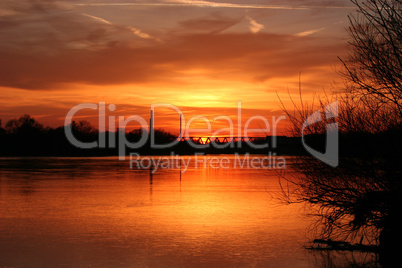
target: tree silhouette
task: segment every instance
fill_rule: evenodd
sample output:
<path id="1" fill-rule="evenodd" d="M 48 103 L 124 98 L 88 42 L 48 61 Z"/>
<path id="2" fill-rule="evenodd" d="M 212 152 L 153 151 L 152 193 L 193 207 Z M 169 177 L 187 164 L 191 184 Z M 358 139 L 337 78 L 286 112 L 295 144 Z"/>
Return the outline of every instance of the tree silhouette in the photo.
<path id="1" fill-rule="evenodd" d="M 46 140 L 46 131 L 42 125 L 38 123 L 35 119 L 30 116 L 26 114 L 17 119 L 13 119 L 8 121 L 5 126 L 5 131 L 6 137 L 3 137 L 3 146 L 2 144 L 3 151 L 6 147 L 8 152 L 15 154 L 34 155 L 43 148 Z"/>
<path id="2" fill-rule="evenodd" d="M 343 61 L 345 69 L 342 73 L 347 87 L 344 93 L 333 97 L 339 101 L 339 114 L 337 119 L 340 134 L 339 147 L 340 153 L 339 166 L 335 168 L 330 167 L 316 159 L 309 157 L 298 158 L 293 167 L 302 175 L 287 179 L 294 187 L 290 187 L 287 192 L 284 187 L 285 200 L 289 202 L 302 202 L 307 204 L 312 215 L 317 216 L 318 222 L 313 228 L 315 236 L 321 239 L 315 241 L 341 241 L 362 245 L 377 245 L 380 252 L 381 263 L 386 267 L 399 267 L 401 263 L 397 246 L 402 240 L 402 234 L 398 219 L 402 211 L 401 151 L 402 121 L 402 67 L 401 62 L 402 40 L 401 0 L 369 0 L 363 3 L 351 0 L 358 8 L 358 16 L 350 16 L 350 56 Z M 333 99 L 326 96 L 318 100 L 324 120 L 310 126 L 305 131 L 307 142 L 314 147 L 323 148 L 327 126 L 332 120 L 325 117 L 325 108 Z M 303 124 L 318 108 L 314 104 L 303 102 L 300 96 L 300 104 L 296 105 L 293 113 L 285 109 L 292 123 L 291 132 L 296 136 L 300 136 Z M 331 242 L 329 245 L 338 244 Z"/>
<path id="3" fill-rule="evenodd" d="M 350 0 L 355 4 L 358 9 L 357 15 L 353 16 L 349 16 L 350 24 L 349 31 L 351 39 L 349 43 L 350 47 L 349 57 L 342 59 L 345 70 L 341 73 L 349 83 L 348 90 L 349 92 L 365 101 L 368 105 L 372 105 L 373 100 L 377 105 L 386 107 L 398 113 L 401 118 L 402 114 L 402 28 L 402 0 L 368 0 L 362 3 L 356 0 Z"/>
<path id="4" fill-rule="evenodd" d="M 84 135 L 93 135 L 98 133 L 98 130 L 91 125 L 91 123 L 85 120 L 82 120 L 77 123 L 74 120 L 71 124 L 71 127 L 74 133 L 75 132 L 80 133 Z"/>
<path id="5" fill-rule="evenodd" d="M 39 124 L 36 120 L 29 115 L 25 114 L 18 119 L 13 119 L 8 121 L 5 127 L 6 131 L 11 134 L 16 134 L 33 135 L 37 133 L 39 133 L 43 131 L 43 125 Z"/>

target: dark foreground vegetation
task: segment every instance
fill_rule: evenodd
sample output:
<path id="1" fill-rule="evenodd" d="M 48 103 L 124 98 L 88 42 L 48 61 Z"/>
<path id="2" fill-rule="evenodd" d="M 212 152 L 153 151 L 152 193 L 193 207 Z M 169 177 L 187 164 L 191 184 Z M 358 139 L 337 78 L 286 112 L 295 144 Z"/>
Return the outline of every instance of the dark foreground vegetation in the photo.
<path id="1" fill-rule="evenodd" d="M 314 158 L 298 158 L 294 168 L 302 175 L 294 178 L 284 178 L 294 187 L 284 188 L 285 200 L 291 203 L 300 202 L 307 204 L 308 212 L 317 217 L 318 221 L 311 230 L 315 243 L 310 247 L 319 250 L 370 250 L 378 252 L 379 260 L 382 267 L 402 267 L 400 252 L 402 237 L 400 218 L 402 211 L 402 36 L 402 0 L 372 0 L 362 1 L 352 0 L 357 9 L 357 14 L 349 16 L 350 52 L 346 59 L 341 59 L 344 69 L 339 73 L 344 77 L 345 90 L 331 97 L 321 97 L 318 104 L 323 120 L 305 128 L 304 133 L 316 137 L 308 142 L 323 148 L 326 140 L 321 138 L 325 132 L 339 131 L 339 165 L 333 168 Z M 303 124 L 318 107 L 313 104 L 300 101 L 295 109 L 285 110 L 292 122 L 292 131 L 296 136 L 300 134 Z M 336 120 L 338 125 L 331 128 L 326 127 L 334 121 L 326 117 L 328 105 L 336 99 L 339 104 L 339 113 Z"/>

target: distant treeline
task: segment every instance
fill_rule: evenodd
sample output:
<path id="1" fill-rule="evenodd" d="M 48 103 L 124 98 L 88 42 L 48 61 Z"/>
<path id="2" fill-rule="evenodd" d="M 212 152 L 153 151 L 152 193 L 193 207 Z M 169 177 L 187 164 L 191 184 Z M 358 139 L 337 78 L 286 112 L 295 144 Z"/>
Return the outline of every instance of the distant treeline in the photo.
<path id="1" fill-rule="evenodd" d="M 66 138 L 66 128 L 70 128 L 75 139 L 84 143 L 99 142 L 99 130 L 94 127 L 87 121 L 73 121 L 71 125 L 54 128 L 44 126 L 29 115 L 25 114 L 19 118 L 10 120 L 3 126 L 0 120 L 0 156 L 109 156 L 118 155 L 119 139 L 119 131 L 102 133 L 106 142 L 104 148 L 99 148 L 83 149 L 75 146 Z M 252 148 L 245 143 L 240 146 L 226 146 L 225 148 L 219 149 L 207 145 L 202 148 L 195 148 L 187 142 L 181 142 L 172 147 L 164 149 L 151 149 L 149 139 L 142 148 L 134 149 L 127 149 L 126 153 L 135 152 L 143 155 L 156 154 L 192 154 L 197 152 L 206 153 L 260 153 L 275 152 L 279 154 L 300 154 L 300 143 L 298 139 L 282 137 L 278 137 L 278 142 L 277 149 L 268 148 L 264 149 L 256 149 Z M 161 129 L 156 129 L 154 132 L 154 139 L 156 144 L 165 144 L 170 143 L 179 137 Z M 129 132 L 124 133 L 127 143 L 135 143 L 139 141 L 143 135 L 149 135 L 148 131 L 144 129 L 135 129 Z M 266 143 L 264 139 L 256 142 L 259 143 Z M 267 140 L 268 144 L 272 140 Z"/>
<path id="2" fill-rule="evenodd" d="M 75 139 L 83 143 L 99 142 L 99 131 L 87 121 L 73 121 L 71 125 L 54 128 L 44 126 L 29 115 L 24 115 L 19 118 L 10 120 L 3 126 L 0 120 L 0 156 L 109 156 L 118 155 L 119 132 L 104 132 L 105 144 L 104 148 L 81 149 L 75 146 L 68 140 L 65 133 L 66 128 L 70 128 Z M 127 148 L 126 153 L 136 152 L 143 155 L 156 154 L 193 154 L 197 152 L 208 154 L 221 153 L 253 153 L 264 154 L 271 152 L 280 155 L 307 155 L 300 137 L 287 137 L 281 136 L 277 138 L 277 145 L 272 149 L 271 137 L 253 142 L 257 144 L 268 143 L 268 148 L 260 149 L 253 148 L 244 142 L 233 147 L 228 145 L 224 148 L 218 149 L 211 145 L 207 145 L 202 148 L 195 148 L 187 142 L 181 142 L 172 147 L 164 149 L 150 149 L 149 139 L 142 148 L 134 149 Z M 349 131 L 345 133 L 340 132 L 340 139 L 339 143 L 340 155 L 355 156 L 360 156 L 377 154 L 400 155 L 399 145 L 402 134 L 402 126 L 397 126 L 391 129 L 373 134 L 365 131 Z M 309 134 L 304 139 L 307 145 L 321 152 L 325 152 L 326 134 Z M 154 133 L 155 144 L 165 144 L 170 143 L 179 137 L 161 129 L 156 129 Z M 124 134 L 126 141 L 133 144 L 139 141 L 143 135 L 149 135 L 146 129 L 135 129 Z"/>

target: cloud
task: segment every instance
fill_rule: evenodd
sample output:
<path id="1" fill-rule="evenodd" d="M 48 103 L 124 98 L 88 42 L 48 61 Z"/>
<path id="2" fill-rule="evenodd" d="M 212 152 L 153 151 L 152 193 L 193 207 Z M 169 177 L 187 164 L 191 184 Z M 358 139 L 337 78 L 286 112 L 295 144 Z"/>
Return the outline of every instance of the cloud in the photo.
<path id="1" fill-rule="evenodd" d="M 224 16 L 218 13 L 214 13 L 204 17 L 196 18 L 180 21 L 178 23 L 180 27 L 176 31 L 175 29 L 175 34 L 183 35 L 188 34 L 199 34 L 203 33 L 216 34 L 224 31 L 243 21 L 243 16 L 231 17 Z"/>
<path id="2" fill-rule="evenodd" d="M 304 10 L 309 8 L 307 7 L 295 6 L 273 5 L 244 4 L 227 3 L 207 1 L 201 0 L 162 0 L 162 2 L 155 2 L 147 3 L 143 2 L 137 3 L 129 3 L 125 2 L 121 3 L 77 3 L 73 5 L 80 6 L 152 6 L 156 7 L 161 6 L 190 6 L 199 7 L 222 8 L 229 8 L 252 9 L 269 9 L 292 10 Z"/>
<path id="3" fill-rule="evenodd" d="M 93 48 L 107 45 L 109 36 L 117 36 L 122 34 L 122 30 L 114 28 L 110 25 L 104 23 L 100 24 L 98 20 L 70 11 L 69 7 L 61 6 L 55 3 L 37 3 L 26 1 L 22 1 L 17 3 L 10 4 L 6 7 L 16 12 L 12 15 L 0 18 L 0 39 L 8 42 L 0 42 L 0 51 L 4 53 L 8 52 L 13 53 L 25 53 L 29 51 L 34 54 L 43 54 L 50 55 L 66 49 L 87 48 Z"/>
<path id="4" fill-rule="evenodd" d="M 350 4 L 348 0 L 340 0 L 336 1 L 330 0 L 288 0 L 287 5 L 283 5 L 283 0 L 270 1 L 270 5 L 265 5 L 253 3 L 249 0 L 246 5 L 242 3 L 220 2 L 202 0 L 159 0 L 161 1 L 143 2 L 102 2 L 80 3 L 75 3 L 74 6 L 148 6 L 152 7 L 173 6 L 189 6 L 198 7 L 221 8 L 250 9 L 298 10 L 302 10 L 326 8 L 331 9 L 354 9 L 354 6 Z"/>
<path id="5" fill-rule="evenodd" d="M 321 31 L 325 29 L 325 27 L 322 27 L 322 28 L 310 30 L 301 32 L 296 34 L 297 37 L 305 37 L 316 33 Z"/>
<path id="6" fill-rule="evenodd" d="M 250 23 L 250 31 L 253 33 L 257 33 L 263 29 L 264 27 L 265 26 L 261 24 L 255 21 L 255 20 L 248 16 L 246 16 L 246 18 Z"/>
<path id="7" fill-rule="evenodd" d="M 2 61 L 0 68 L 0 86 L 29 89 L 50 89 L 64 88 L 71 84 L 111 85 L 134 84 L 175 84 L 196 83 L 193 79 L 223 81 L 244 81 L 252 83 L 260 83 L 274 78 L 290 77 L 302 70 L 314 72 L 337 62 L 337 58 L 344 50 L 342 43 L 312 40 L 308 38 L 312 30 L 298 34 L 307 38 L 301 38 L 288 34 L 275 34 L 260 31 L 264 26 L 247 15 L 247 23 L 238 25 L 244 18 L 244 12 L 231 13 L 219 12 L 176 22 L 174 27 L 168 29 L 163 42 L 155 42 L 156 38 L 146 32 L 133 27 L 113 23 L 115 19 L 105 18 L 101 15 L 96 16 L 86 10 L 84 14 L 82 9 L 77 10 L 68 6 L 61 6 L 53 2 L 38 2 L 23 1 L 16 3 L 10 0 L 8 9 L 15 11 L 6 18 L 0 17 L 0 30 L 0 39 L 8 42 L 0 42 L 0 57 Z M 246 28 L 241 31 L 224 31 L 236 25 Z"/>
<path id="8" fill-rule="evenodd" d="M 126 29 L 133 33 L 136 36 L 146 39 L 153 39 L 159 42 L 161 41 L 161 40 L 150 35 L 136 28 L 129 26 L 123 26 L 115 25 L 117 28 L 121 28 Z M 109 25 L 114 25 L 113 23 L 102 18 L 87 14 L 84 13 L 83 15 L 89 17 L 93 19 Z"/>
<path id="9" fill-rule="evenodd" d="M 99 17 L 98 17 L 91 15 L 83 13 L 83 15 L 91 18 L 104 23 L 110 25 L 112 25 L 112 23 L 106 20 Z"/>
<path id="10" fill-rule="evenodd" d="M 192 70 L 202 70 L 203 75 L 229 81 L 236 79 L 247 81 L 263 81 L 270 78 L 291 76 L 301 70 L 310 70 L 333 64 L 343 47 L 336 44 L 326 45 L 306 45 L 304 39 L 297 39 L 287 35 L 241 33 L 243 34 L 187 34 L 165 42 L 159 46 L 141 47 L 132 47 L 119 44 L 107 46 L 97 50 L 85 49 L 63 49 L 54 55 L 39 55 L 29 50 L 23 52 L 15 53 L 0 51 L 2 62 L 0 66 L 0 85 L 5 86 L 30 89 L 50 89 L 60 87 L 67 83 L 83 83 L 99 85 L 125 84 L 132 83 L 183 83 L 182 73 Z"/>
<path id="11" fill-rule="evenodd" d="M 303 7 L 299 7 L 277 6 L 260 5 L 252 4 L 241 4 L 216 2 L 200 0 L 163 0 L 163 2 L 167 3 L 180 4 L 203 7 L 209 7 L 230 8 L 238 8 L 259 9 L 306 9 Z"/>

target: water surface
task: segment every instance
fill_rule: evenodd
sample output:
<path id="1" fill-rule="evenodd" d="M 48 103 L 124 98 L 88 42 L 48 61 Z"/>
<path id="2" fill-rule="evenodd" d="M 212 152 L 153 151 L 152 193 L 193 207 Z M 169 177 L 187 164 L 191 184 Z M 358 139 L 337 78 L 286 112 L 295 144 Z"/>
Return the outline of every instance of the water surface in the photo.
<path id="1" fill-rule="evenodd" d="M 237 168 L 217 169 L 192 166 L 182 174 L 179 168 L 160 169 L 153 174 L 147 169 L 130 169 L 129 162 L 110 158 L 2 158 L 0 162 L 0 267 L 318 267 L 315 260 L 304 247 L 307 241 L 306 228 L 312 221 L 303 214 L 301 205 L 284 205 L 276 198 L 280 192 L 278 170 Z M 291 158 L 287 158 L 287 173 L 291 172 Z"/>

